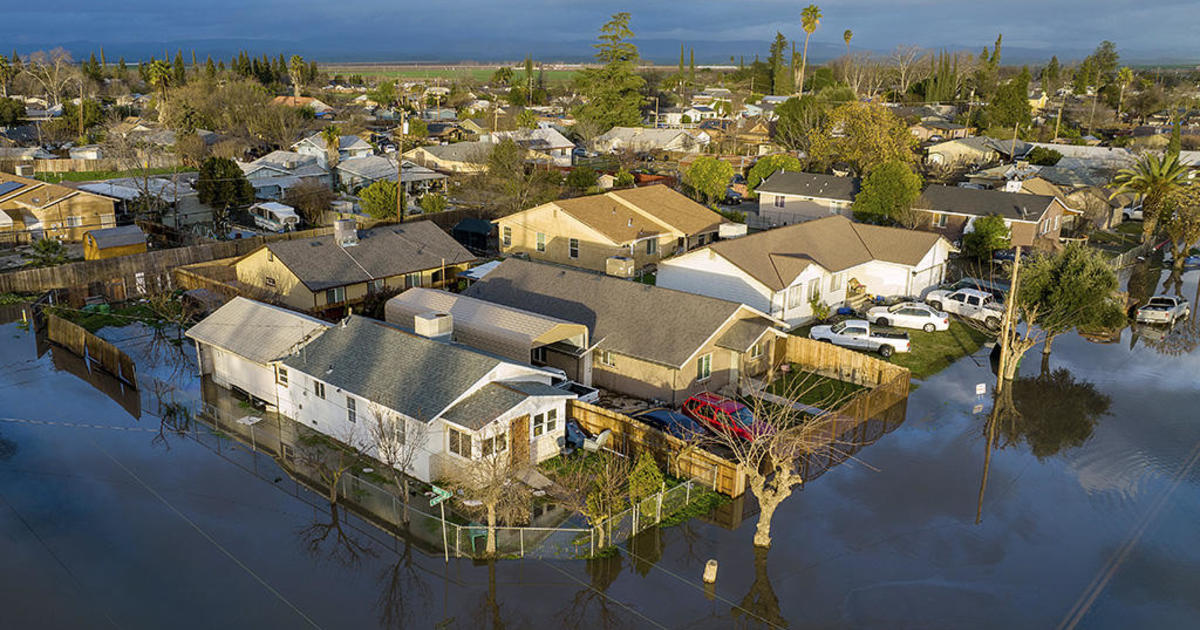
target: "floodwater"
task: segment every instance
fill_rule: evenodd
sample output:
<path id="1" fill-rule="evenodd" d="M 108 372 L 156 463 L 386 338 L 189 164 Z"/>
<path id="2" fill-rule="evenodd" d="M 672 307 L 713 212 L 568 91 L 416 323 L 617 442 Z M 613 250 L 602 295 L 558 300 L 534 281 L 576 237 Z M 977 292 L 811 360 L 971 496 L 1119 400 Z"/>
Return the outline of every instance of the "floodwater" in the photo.
<path id="1" fill-rule="evenodd" d="M 977 397 L 976 383 L 994 384 L 985 352 L 962 360 L 920 385 L 909 400 L 906 422 L 799 491 L 775 515 L 773 549 L 757 555 L 751 545 L 753 517 L 732 529 L 702 520 L 641 536 L 609 558 L 593 561 L 502 561 L 491 564 L 426 555 L 345 514 L 335 520 L 319 498 L 300 490 L 267 459 L 162 432 L 143 390 L 141 406 L 117 385 L 97 380 L 55 349 L 38 358 L 35 339 L 14 323 L 0 326 L 0 626 L 6 628 L 375 628 L 592 627 L 990 628 L 1195 628 L 1200 618 L 1200 355 L 1195 326 L 1168 335 L 1122 333 L 1120 340 L 1106 345 L 1064 335 L 1044 367 L 1037 349 L 1027 356 L 1012 394 L 1020 417 L 999 422 L 981 503 L 990 397 Z M 103 333 L 133 349 L 141 377 L 176 378 L 179 398 L 199 395 L 189 358 L 148 360 L 150 336 L 132 327 Z M 698 578 L 710 557 L 721 562 L 716 587 L 706 591 Z M 1182 291 L 1195 299 L 1198 273 L 1184 275 Z"/>

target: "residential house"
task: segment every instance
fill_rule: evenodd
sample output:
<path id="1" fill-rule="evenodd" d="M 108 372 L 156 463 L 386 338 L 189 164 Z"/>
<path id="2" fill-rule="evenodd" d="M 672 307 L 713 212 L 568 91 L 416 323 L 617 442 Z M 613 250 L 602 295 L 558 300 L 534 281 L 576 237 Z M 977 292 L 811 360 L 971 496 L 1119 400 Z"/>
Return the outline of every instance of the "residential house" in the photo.
<path id="1" fill-rule="evenodd" d="M 324 168 L 328 168 L 329 151 L 324 138 L 320 133 L 315 133 L 292 145 L 292 149 L 297 153 L 316 158 L 319 165 Z M 366 141 L 356 135 L 343 135 L 339 137 L 338 157 L 339 161 L 372 155 L 374 151 L 373 147 Z"/>
<path id="2" fill-rule="evenodd" d="M 720 225 L 728 222 L 722 216 L 664 185 L 611 191 L 601 194 L 554 201 L 495 220 L 499 228 L 501 253 L 519 254 L 535 259 L 605 272 L 615 263 L 629 271 L 639 269 L 675 254 L 710 242 L 717 237 Z"/>
<path id="3" fill-rule="evenodd" d="M 780 322 L 744 304 L 643 284 L 591 272 L 510 258 L 468 288 L 465 295 L 587 326 L 592 346 L 592 386 L 676 406 L 692 395 L 705 391 L 735 393 L 743 376 L 756 376 L 768 370 L 778 341 L 785 336 L 779 328 Z"/>
<path id="4" fill-rule="evenodd" d="M 945 279 L 947 259 L 953 248 L 946 239 L 934 233 L 856 223 L 836 215 L 720 242 L 665 261 L 659 264 L 656 281 L 658 286 L 742 303 L 796 327 L 813 319 L 813 303 L 821 303 L 836 308 L 860 296 L 919 296 Z"/>
<path id="5" fill-rule="evenodd" d="M 474 141 L 442 145 L 420 146 L 403 153 L 403 159 L 427 168 L 454 174 L 464 174 L 485 172 L 487 168 L 487 159 L 495 144 L 483 141 Z"/>
<path id="6" fill-rule="evenodd" d="M 153 204 L 161 214 L 161 222 L 166 226 L 178 229 L 185 229 L 211 224 L 213 219 L 213 209 L 200 202 L 198 193 L 193 186 L 197 176 L 192 173 L 182 173 L 172 176 L 142 177 L 128 177 L 78 184 L 79 189 L 112 198 L 117 200 L 116 211 L 119 220 L 131 220 L 140 209 L 138 205 L 144 203 Z"/>
<path id="7" fill-rule="evenodd" d="M 456 122 L 431 122 L 426 125 L 426 137 L 432 140 L 440 142 L 456 142 L 464 139 L 467 134 Z"/>
<path id="8" fill-rule="evenodd" d="M 79 242 L 88 230 L 116 226 L 116 199 L 63 184 L 53 184 L 34 179 L 0 172 L 0 241 L 27 242 L 48 238 Z"/>
<path id="9" fill-rule="evenodd" d="M 709 141 L 707 135 L 702 133 L 697 137 L 678 129 L 652 129 L 637 127 L 615 127 L 592 140 L 592 147 L 595 151 L 609 153 L 627 150 L 637 152 L 657 151 L 687 153 L 700 153 Z"/>
<path id="10" fill-rule="evenodd" d="M 195 343 L 200 376 L 209 376 L 220 386 L 240 390 L 272 406 L 279 406 L 279 388 L 289 386 L 287 369 L 280 372 L 281 361 L 329 328 L 331 324 L 291 310 L 239 297 L 235 297 L 186 331 L 185 335 Z"/>
<path id="11" fill-rule="evenodd" d="M 491 123 L 483 118 L 470 118 L 462 120 L 458 124 L 459 128 L 468 135 L 475 136 L 480 136 L 491 132 Z"/>
<path id="12" fill-rule="evenodd" d="M 761 117 L 765 112 L 763 108 L 757 104 L 745 103 L 739 113 L 741 117 L 750 118 Z"/>
<path id="13" fill-rule="evenodd" d="M 289 189 L 306 181 L 316 181 L 328 186 L 332 186 L 332 179 L 327 164 L 327 158 L 307 153 L 277 150 L 248 163 L 238 162 L 239 166 L 253 187 L 257 198 L 271 200 L 281 200 Z"/>
<path id="14" fill-rule="evenodd" d="M 574 143 L 552 127 L 545 126 L 532 129 L 522 129 L 514 131 L 494 132 L 484 138 L 496 144 L 504 139 L 512 139 L 517 145 L 536 153 L 550 156 L 553 166 L 570 167 L 572 163 L 572 153 L 576 147 Z"/>
<path id="15" fill-rule="evenodd" d="M 433 223 L 425 221 L 383 226 L 360 232 L 353 230 L 353 220 L 338 221 L 335 234 L 304 239 L 272 241 L 234 262 L 238 283 L 247 289 L 262 294 L 298 310 L 320 313 L 340 310 L 359 303 L 371 296 L 418 286 L 440 287 L 450 283 L 475 257 Z"/>
<path id="16" fill-rule="evenodd" d="M 999 140 L 984 136 L 969 136 L 936 143 L 927 148 L 926 161 L 932 165 L 957 168 L 969 168 L 982 166 L 996 162 L 1002 159 L 1011 159 L 1014 152 L 1014 142 Z M 1015 153 L 1018 158 L 1024 157 L 1033 146 L 1019 140 L 1015 145 Z"/>
<path id="17" fill-rule="evenodd" d="M 958 241 L 964 233 L 971 231 L 972 222 L 981 216 L 1000 215 L 1011 230 L 1010 238 L 1013 245 L 1029 248 L 1052 249 L 1058 246 L 1063 217 L 1068 211 L 1063 201 L 1053 196 L 939 185 L 929 185 L 915 203 L 913 208 L 922 219 L 922 229 L 928 229 L 941 234 L 953 241 Z"/>
<path id="18" fill-rule="evenodd" d="M 360 190 L 375 182 L 384 180 L 395 182 L 397 178 L 396 156 L 372 156 L 354 158 L 339 163 L 336 170 L 342 188 L 356 194 Z M 401 166 L 401 179 L 404 185 L 406 194 L 413 199 L 431 190 L 444 187 L 447 176 L 404 159 Z"/>
<path id="19" fill-rule="evenodd" d="M 272 101 L 273 104 L 296 108 L 298 109 L 305 108 L 311 109 L 316 116 L 321 117 L 333 114 L 333 108 L 329 105 L 314 97 L 276 96 Z"/>
<path id="20" fill-rule="evenodd" d="M 758 196 L 758 218 L 767 226 L 788 225 L 835 215 L 852 216 L 851 206 L 859 188 L 859 180 L 852 178 L 782 170 L 774 173 L 761 182 L 755 191 Z"/>
<path id="21" fill-rule="evenodd" d="M 423 109 L 419 112 L 419 118 L 426 122 L 452 122 L 457 120 L 457 113 L 455 109 L 442 107 L 431 107 Z"/>
<path id="22" fill-rule="evenodd" d="M 591 382 L 591 361 L 588 328 L 584 325 L 459 294 L 434 289 L 412 288 L 388 300 L 385 306 L 385 320 L 406 330 L 415 330 L 420 324 L 420 319 L 431 314 L 447 314 L 452 320 L 452 330 L 449 337 L 454 342 L 518 362 L 561 369 L 571 379 L 587 385 Z"/>
<path id="23" fill-rule="evenodd" d="M 97 260 L 122 256 L 132 254 L 143 253 L 147 251 L 147 241 L 145 233 L 136 224 L 116 227 L 85 231 L 84 238 L 84 260 Z"/>
<path id="24" fill-rule="evenodd" d="M 911 126 L 910 130 L 917 139 L 922 142 L 940 142 L 965 138 L 969 136 L 970 131 L 969 127 L 938 118 L 931 118 L 919 122 Z"/>

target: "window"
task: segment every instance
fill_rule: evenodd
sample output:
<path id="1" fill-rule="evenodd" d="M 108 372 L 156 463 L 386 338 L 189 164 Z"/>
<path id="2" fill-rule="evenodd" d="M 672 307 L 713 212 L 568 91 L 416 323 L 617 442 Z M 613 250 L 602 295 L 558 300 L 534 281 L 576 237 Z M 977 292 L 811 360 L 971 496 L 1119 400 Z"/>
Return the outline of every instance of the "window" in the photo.
<path id="1" fill-rule="evenodd" d="M 844 201 L 831 201 L 830 206 L 831 214 L 844 214 L 844 212 L 848 207 L 848 203 Z"/>
<path id="2" fill-rule="evenodd" d="M 345 301 L 345 287 L 335 287 L 326 290 L 326 304 L 333 304 Z"/>
<path id="3" fill-rule="evenodd" d="M 545 233 L 538 232 L 536 235 L 536 248 L 538 252 L 546 252 L 546 237 Z"/>
<path id="4" fill-rule="evenodd" d="M 787 295 L 787 308 L 795 308 L 800 306 L 803 302 L 803 285 L 796 285 L 788 288 Z"/>
<path id="5" fill-rule="evenodd" d="M 752 345 L 749 352 L 750 359 L 756 359 L 760 358 L 763 354 L 763 342 L 759 341 Z"/>
<path id="6" fill-rule="evenodd" d="M 288 385 L 288 373 L 286 368 L 279 366 L 277 369 L 277 377 L 276 379 L 278 384 L 286 388 Z"/>
<path id="7" fill-rule="evenodd" d="M 511 246 L 512 242 L 512 229 L 509 225 L 502 228 L 502 238 L 504 247 Z"/>
<path id="8" fill-rule="evenodd" d="M 947 227 L 948 215 L 944 213 L 935 213 L 934 215 L 933 222 L 936 227 Z"/>
<path id="9" fill-rule="evenodd" d="M 356 408 L 356 400 L 350 396 L 346 396 L 346 402 L 347 418 L 350 423 L 355 423 L 357 419 Z"/>
<path id="10" fill-rule="evenodd" d="M 579 243 L 578 239 L 574 238 L 570 238 L 568 242 L 568 254 L 569 258 L 575 259 L 579 257 Z"/>
<path id="11" fill-rule="evenodd" d="M 266 253 L 266 258 L 268 262 L 274 262 L 274 256 L 272 252 L 268 249 Z"/>
<path id="12" fill-rule="evenodd" d="M 315 395 L 319 398 L 324 399 L 325 397 L 325 384 L 321 382 L 313 380 L 313 390 Z"/>
<path id="13" fill-rule="evenodd" d="M 66 220 L 67 227 L 72 228 L 79 227 L 83 226 L 83 217 L 79 216 L 69 216 Z"/>
<path id="14" fill-rule="evenodd" d="M 414 273 L 410 273 L 405 275 L 405 288 L 421 287 L 421 274 L 418 272 Z"/>
<path id="15" fill-rule="evenodd" d="M 841 273 L 837 273 L 830 276 L 829 287 L 830 294 L 840 290 L 842 286 L 843 274 Z"/>
<path id="16" fill-rule="evenodd" d="M 657 254 L 658 248 L 658 244 L 656 239 L 651 239 L 646 241 L 646 254 L 651 255 Z"/>
<path id="17" fill-rule="evenodd" d="M 710 352 L 698 358 L 697 365 L 697 381 L 704 381 L 711 377 L 711 362 L 712 356 Z"/>
<path id="18" fill-rule="evenodd" d="M 778 208 L 785 208 L 785 197 L 777 195 L 774 198 L 774 206 Z"/>
<path id="19" fill-rule="evenodd" d="M 466 433 L 453 428 L 448 428 L 449 446 L 450 452 L 468 459 L 472 457 L 472 436 Z"/>
<path id="20" fill-rule="evenodd" d="M 507 449 L 507 433 L 502 433 L 489 438 L 484 438 L 481 440 L 482 454 L 485 457 L 505 452 Z"/>
<path id="21" fill-rule="evenodd" d="M 375 294 L 382 293 L 385 289 L 385 283 L 383 279 L 374 280 L 368 281 L 367 286 L 367 290 L 368 294 Z"/>
<path id="22" fill-rule="evenodd" d="M 612 353 L 606 350 L 600 351 L 600 357 L 599 362 L 603 365 L 611 367 L 615 366 L 615 360 Z"/>
<path id="23" fill-rule="evenodd" d="M 546 363 L 546 350 L 545 346 L 540 346 L 532 349 L 531 354 L 531 358 L 533 363 Z"/>
<path id="24" fill-rule="evenodd" d="M 821 296 L 820 293 L 820 278 L 814 278 L 809 281 L 808 295 L 810 301 L 815 300 L 819 300 Z"/>
<path id="25" fill-rule="evenodd" d="M 274 277 L 264 276 L 264 282 L 267 287 L 272 287 L 272 288 L 276 287 L 276 281 Z"/>
<path id="26" fill-rule="evenodd" d="M 551 409 L 543 413 L 537 414 L 533 417 L 533 436 L 537 437 L 547 433 L 553 432 L 556 428 L 557 424 L 557 409 Z"/>

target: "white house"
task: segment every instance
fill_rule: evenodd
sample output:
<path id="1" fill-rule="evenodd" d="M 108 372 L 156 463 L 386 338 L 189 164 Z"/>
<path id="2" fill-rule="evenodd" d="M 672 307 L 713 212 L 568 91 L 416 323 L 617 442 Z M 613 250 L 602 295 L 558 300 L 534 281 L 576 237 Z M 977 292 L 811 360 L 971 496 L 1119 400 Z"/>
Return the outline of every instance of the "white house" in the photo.
<path id="1" fill-rule="evenodd" d="M 327 157 L 297 152 L 277 150 L 248 163 L 238 162 L 239 166 L 254 188 L 258 199 L 281 199 L 289 189 L 306 180 L 315 180 L 327 186 L 332 184 L 329 169 L 325 166 Z"/>
<path id="2" fill-rule="evenodd" d="M 859 296 L 918 296 L 943 281 L 951 244 L 939 234 L 854 223 L 840 214 L 724 241 L 658 263 L 657 286 L 739 302 L 796 326 L 813 319 L 813 301 L 835 308 Z"/>
<path id="3" fill-rule="evenodd" d="M 317 163 L 323 167 L 328 167 L 328 152 L 325 139 L 320 133 L 315 133 L 295 143 L 292 147 L 293 151 L 302 155 L 311 156 L 317 158 Z M 368 156 L 373 154 L 373 148 L 369 143 L 355 135 L 341 135 L 339 139 L 339 145 L 338 149 L 339 161 Z"/>
<path id="4" fill-rule="evenodd" d="M 240 297 L 236 297 L 187 331 L 185 335 L 195 341 L 200 374 L 210 376 L 219 385 L 232 389 L 238 389 L 273 406 L 278 406 L 277 367 L 280 361 L 327 329 L 330 324 L 293 311 Z"/>
<path id="5" fill-rule="evenodd" d="M 615 127 L 592 140 L 593 149 L 599 152 L 613 152 L 628 150 L 637 152 L 646 151 L 667 151 L 687 153 L 699 153 L 710 141 L 710 137 L 705 132 L 699 132 L 694 136 L 680 129 L 655 129 L 636 127 Z"/>
<path id="6" fill-rule="evenodd" d="M 537 127 L 539 128 L 496 132 L 487 135 L 484 139 L 498 143 L 506 138 L 510 138 L 518 145 L 541 154 L 549 155 L 552 159 L 555 166 L 568 167 L 572 165 L 572 153 L 577 146 L 557 130 L 551 127 Z"/>

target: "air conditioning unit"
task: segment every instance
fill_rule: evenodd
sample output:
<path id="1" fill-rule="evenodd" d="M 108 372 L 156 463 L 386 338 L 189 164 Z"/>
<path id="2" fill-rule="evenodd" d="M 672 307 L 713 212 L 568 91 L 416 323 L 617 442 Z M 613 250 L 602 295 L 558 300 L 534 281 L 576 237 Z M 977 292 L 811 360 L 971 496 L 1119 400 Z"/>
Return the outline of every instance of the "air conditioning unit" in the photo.
<path id="1" fill-rule="evenodd" d="M 414 316 L 414 331 L 419 335 L 432 339 L 445 338 L 451 336 L 453 332 L 453 317 L 448 313 L 431 311 Z"/>
<path id="2" fill-rule="evenodd" d="M 20 164 L 15 166 L 15 174 L 20 177 L 33 178 L 35 175 L 35 168 L 33 164 Z"/>
<path id="3" fill-rule="evenodd" d="M 606 272 L 608 275 L 622 278 L 632 278 L 635 270 L 635 262 L 632 258 L 621 256 L 614 256 L 606 259 Z"/>
<path id="4" fill-rule="evenodd" d="M 719 225 L 718 235 L 722 239 L 732 239 L 747 235 L 747 225 L 743 223 L 723 223 Z"/>

